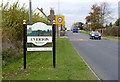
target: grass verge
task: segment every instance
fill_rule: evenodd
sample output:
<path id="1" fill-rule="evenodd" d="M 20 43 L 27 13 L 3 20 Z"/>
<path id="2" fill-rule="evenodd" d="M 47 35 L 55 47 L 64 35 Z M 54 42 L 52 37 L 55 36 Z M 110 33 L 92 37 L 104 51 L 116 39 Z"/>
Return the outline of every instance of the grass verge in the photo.
<path id="1" fill-rule="evenodd" d="M 120 39 L 120 37 L 110 36 L 104 36 L 104 35 L 101 37 L 111 38 L 116 39 Z M 88 32 L 79 30 L 80 33 L 89 34 L 87 35 L 91 34 Z"/>
<path id="2" fill-rule="evenodd" d="M 80 57 L 74 49 L 71 44 L 68 40 L 68 39 L 63 38 L 65 39 L 60 39 L 56 41 L 57 46 L 56 47 L 56 67 L 54 70 L 53 66 L 53 62 L 52 64 L 53 59 L 52 52 L 27 52 L 27 69 L 24 70 L 23 67 L 23 58 L 15 59 L 13 59 L 9 60 L 9 64 L 8 62 L 3 62 L 3 68 L 2 66 L 3 71 L 2 76 L 3 76 L 3 80 L 97 80 L 97 79 L 84 63 Z"/>
<path id="3" fill-rule="evenodd" d="M 0 82 L 2 81 L 2 58 L 0 55 Z M 1 51 L 0 54 L 1 55 Z"/>
<path id="4" fill-rule="evenodd" d="M 120 39 L 120 37 L 110 36 L 103 36 L 101 37 L 111 38 L 116 39 Z"/>
<path id="5" fill-rule="evenodd" d="M 90 33 L 85 31 L 79 30 L 80 33 L 88 34 L 89 36 Z"/>

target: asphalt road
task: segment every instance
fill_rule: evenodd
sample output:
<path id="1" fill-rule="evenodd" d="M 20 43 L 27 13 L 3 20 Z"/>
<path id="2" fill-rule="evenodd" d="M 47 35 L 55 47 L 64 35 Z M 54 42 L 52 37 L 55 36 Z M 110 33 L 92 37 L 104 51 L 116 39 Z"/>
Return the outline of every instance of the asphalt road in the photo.
<path id="1" fill-rule="evenodd" d="M 89 35 L 84 34 L 80 33 L 77 33 L 67 32 L 67 35 L 70 41 L 73 46 L 77 51 L 82 58 L 83 58 L 96 74 L 100 79 L 107 80 L 118 80 L 118 41 L 116 40 L 108 40 L 105 38 L 100 39 L 102 40 L 93 40 L 89 39 Z"/>

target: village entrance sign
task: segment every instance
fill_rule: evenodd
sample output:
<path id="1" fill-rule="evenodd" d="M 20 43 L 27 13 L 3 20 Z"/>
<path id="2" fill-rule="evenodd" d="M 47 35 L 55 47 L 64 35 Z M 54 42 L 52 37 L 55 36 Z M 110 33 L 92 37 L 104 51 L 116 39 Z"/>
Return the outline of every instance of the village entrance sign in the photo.
<path id="1" fill-rule="evenodd" d="M 27 43 L 31 43 L 39 47 L 33 47 L 35 48 L 31 47 L 29 47 L 28 46 L 27 51 L 52 51 L 52 47 L 41 47 L 47 44 L 48 43 L 52 43 L 52 25 L 45 25 L 47 24 L 40 22 L 38 22 L 32 25 L 27 25 Z"/>
<path id="2" fill-rule="evenodd" d="M 55 69 L 55 23 L 52 24 L 54 25 L 48 25 L 42 22 L 37 22 L 32 25 L 26 25 L 25 20 L 23 21 L 24 35 L 24 69 L 26 69 L 26 52 L 29 51 L 53 51 L 53 66 Z M 50 44 L 52 44 L 53 42 L 53 46 L 54 47 L 50 46 L 45 47 L 45 45 Z M 26 45 L 27 43 L 27 47 Z M 32 47 L 33 46 L 35 47 Z"/>

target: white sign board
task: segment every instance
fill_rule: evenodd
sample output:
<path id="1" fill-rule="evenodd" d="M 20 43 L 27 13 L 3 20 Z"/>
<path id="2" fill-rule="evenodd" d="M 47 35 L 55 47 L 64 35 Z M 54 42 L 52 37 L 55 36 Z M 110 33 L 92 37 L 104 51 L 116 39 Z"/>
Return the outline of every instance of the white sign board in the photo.
<path id="1" fill-rule="evenodd" d="M 52 43 L 52 25 L 45 25 L 47 24 L 40 22 L 38 22 L 32 25 L 27 25 L 27 43 L 31 43 L 37 46 L 38 46 L 40 47 L 28 48 L 27 47 L 27 51 L 52 51 L 52 48 L 51 47 L 47 48 L 49 47 L 44 48 L 46 47 L 43 48 L 42 46 L 46 45 L 48 43 Z"/>
<path id="2" fill-rule="evenodd" d="M 38 46 L 42 46 L 48 43 L 52 43 L 52 37 L 50 36 L 39 36 L 41 37 L 37 36 L 28 36 L 27 39 L 27 43 L 33 43 L 33 44 Z"/>

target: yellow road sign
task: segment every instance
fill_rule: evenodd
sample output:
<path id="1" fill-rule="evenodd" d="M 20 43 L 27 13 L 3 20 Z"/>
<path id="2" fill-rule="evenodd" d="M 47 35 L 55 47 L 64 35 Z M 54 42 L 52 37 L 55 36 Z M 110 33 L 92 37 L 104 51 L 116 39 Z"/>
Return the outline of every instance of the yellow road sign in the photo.
<path id="1" fill-rule="evenodd" d="M 56 20 L 56 24 L 64 24 L 64 16 L 62 15 L 56 15 L 55 20 Z"/>

